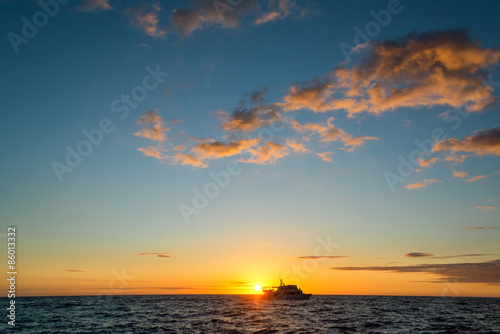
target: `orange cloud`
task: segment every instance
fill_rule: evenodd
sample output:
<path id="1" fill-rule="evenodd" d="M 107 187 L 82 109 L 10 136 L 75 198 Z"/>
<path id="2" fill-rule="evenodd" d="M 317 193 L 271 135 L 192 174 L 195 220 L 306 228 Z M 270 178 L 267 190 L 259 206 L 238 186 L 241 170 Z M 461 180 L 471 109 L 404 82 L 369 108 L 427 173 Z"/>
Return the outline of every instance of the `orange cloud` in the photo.
<path id="1" fill-rule="evenodd" d="M 476 131 L 471 135 L 462 139 L 450 138 L 435 144 L 433 151 L 438 152 L 450 151 L 451 155 L 457 152 L 470 152 L 477 156 L 491 155 L 500 156 L 500 129 L 495 127 L 488 130 L 480 130 Z"/>
<path id="2" fill-rule="evenodd" d="M 334 152 L 325 152 L 321 153 L 317 153 L 315 154 L 319 157 L 324 161 L 329 162 L 333 161 L 332 157 L 334 154 Z"/>
<path id="3" fill-rule="evenodd" d="M 254 21 L 256 25 L 279 21 L 285 18 L 291 14 L 293 10 L 297 10 L 300 9 L 294 1 L 288 0 L 278 0 L 278 6 L 269 10 L 269 11 L 264 13 Z M 273 7 L 275 1 L 267 1 L 268 7 Z"/>
<path id="4" fill-rule="evenodd" d="M 159 17 L 158 13 L 162 10 L 161 6 L 158 4 L 154 4 L 151 6 L 149 6 L 144 3 L 137 7 L 129 7 L 124 12 L 130 16 L 130 21 L 131 25 L 140 29 L 147 35 L 153 37 L 164 37 L 168 31 L 166 29 L 159 26 Z"/>
<path id="5" fill-rule="evenodd" d="M 186 146 L 183 144 L 178 144 L 180 145 L 176 145 L 173 149 L 177 151 L 181 151 L 186 150 Z"/>
<path id="6" fill-rule="evenodd" d="M 477 206 L 474 208 L 478 209 L 487 210 L 493 210 L 497 208 L 494 206 Z"/>
<path id="7" fill-rule="evenodd" d="M 330 117 L 327 121 L 326 125 L 315 123 L 309 123 L 301 124 L 292 118 L 290 121 L 291 127 L 296 131 L 301 133 L 308 132 L 315 133 L 319 135 L 320 139 L 319 141 L 328 143 L 334 141 L 341 140 L 345 146 L 352 146 L 346 151 L 352 151 L 356 147 L 360 146 L 365 143 L 366 140 L 377 140 L 378 138 L 369 136 L 359 137 L 354 137 L 350 134 L 339 128 L 334 125 L 333 122 L 334 118 Z"/>
<path id="8" fill-rule="evenodd" d="M 253 155 L 247 159 L 239 159 L 238 161 L 247 163 L 266 164 L 275 164 L 276 160 L 285 156 L 289 155 L 287 147 L 283 145 L 272 142 L 268 142 L 260 147 L 247 150 Z"/>
<path id="9" fill-rule="evenodd" d="M 290 93 L 284 97 L 285 110 L 309 109 L 316 112 L 344 109 L 350 117 L 362 112 L 377 114 L 403 107 L 431 107 L 441 105 L 448 105 L 454 107 L 464 107 L 470 112 L 477 112 L 497 103 L 498 99 L 493 96 L 491 87 L 487 87 L 477 79 L 478 75 L 487 73 L 500 61 L 500 48 L 481 49 L 477 43 L 473 42 L 465 30 L 450 30 L 446 31 L 434 31 L 418 35 L 411 34 L 398 41 L 383 41 L 363 44 L 364 58 L 351 69 L 344 67 L 337 68 L 324 78 L 293 85 L 290 89 Z"/>
<path id="10" fill-rule="evenodd" d="M 452 172 L 453 177 L 464 178 L 468 176 L 469 174 L 467 172 L 461 171 L 457 171 L 453 169 L 453 174 Z"/>
<path id="11" fill-rule="evenodd" d="M 465 181 L 470 183 L 471 182 L 475 182 L 484 178 L 488 176 L 486 175 L 479 175 L 466 179 L 465 180 Z"/>
<path id="12" fill-rule="evenodd" d="M 156 110 L 149 110 L 141 115 L 139 119 L 138 124 L 144 124 L 146 127 L 133 134 L 136 136 L 150 139 L 155 141 L 162 142 L 168 139 L 165 133 L 171 129 L 165 127 L 165 123 L 162 121 L 162 117 L 158 115 Z"/>
<path id="13" fill-rule="evenodd" d="M 194 155 L 178 153 L 176 155 L 172 157 L 172 161 L 175 163 L 179 163 L 182 165 L 188 165 L 196 167 L 204 168 L 208 167 L 208 166 L 198 159 L 193 156 Z"/>
<path id="14" fill-rule="evenodd" d="M 207 142 L 201 142 L 195 145 L 191 151 L 201 160 L 208 159 L 215 159 L 232 156 L 238 154 L 255 146 L 259 143 L 258 137 L 253 139 L 243 139 L 235 140 L 225 143 L 217 141 Z"/>
<path id="15" fill-rule="evenodd" d="M 439 158 L 437 157 L 433 157 L 435 158 L 424 159 L 418 158 L 417 161 L 421 167 L 428 167 L 432 165 L 438 161 L 439 161 Z"/>
<path id="16" fill-rule="evenodd" d="M 293 149 L 294 151 L 302 153 L 306 153 L 311 152 L 310 150 L 305 147 L 303 143 L 300 143 L 295 139 L 288 138 L 286 141 L 286 146 L 287 146 Z"/>
<path id="17" fill-rule="evenodd" d="M 424 179 L 423 181 L 415 182 L 417 183 L 409 184 L 405 185 L 405 186 L 407 189 L 411 189 L 426 188 L 428 184 L 431 184 L 436 183 L 441 181 L 434 179 Z"/>
<path id="18" fill-rule="evenodd" d="M 302 109 L 309 109 L 315 112 L 324 112 L 332 110 L 328 101 L 330 97 L 333 93 L 334 85 L 326 80 L 322 81 L 316 78 L 315 80 L 296 84 L 290 87 L 290 93 L 283 98 L 285 110 L 292 111 Z"/>
<path id="19" fill-rule="evenodd" d="M 163 156 L 159 149 L 151 146 L 149 146 L 145 148 L 138 148 L 138 150 L 142 152 L 145 156 L 149 157 L 153 157 L 161 160 L 167 158 Z"/>

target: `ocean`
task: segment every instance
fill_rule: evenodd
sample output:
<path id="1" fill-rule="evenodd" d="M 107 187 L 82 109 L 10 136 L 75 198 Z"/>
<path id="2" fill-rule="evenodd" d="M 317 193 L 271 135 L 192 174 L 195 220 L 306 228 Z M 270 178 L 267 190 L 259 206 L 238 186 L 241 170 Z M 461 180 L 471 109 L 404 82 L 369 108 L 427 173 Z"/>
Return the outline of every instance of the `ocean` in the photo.
<path id="1" fill-rule="evenodd" d="M 262 300 L 250 295 L 176 295 L 124 296 L 39 297 L 16 297 L 16 326 L 7 332 L 33 333 L 232 333 L 413 333 L 500 333 L 500 298 L 365 296 L 331 296 L 313 295 L 309 301 L 274 301 Z M 4 316 L 4 323 L 0 328 L 6 328 L 8 319 Z M 7 305 L 8 299 L 1 298 L 2 305 Z"/>

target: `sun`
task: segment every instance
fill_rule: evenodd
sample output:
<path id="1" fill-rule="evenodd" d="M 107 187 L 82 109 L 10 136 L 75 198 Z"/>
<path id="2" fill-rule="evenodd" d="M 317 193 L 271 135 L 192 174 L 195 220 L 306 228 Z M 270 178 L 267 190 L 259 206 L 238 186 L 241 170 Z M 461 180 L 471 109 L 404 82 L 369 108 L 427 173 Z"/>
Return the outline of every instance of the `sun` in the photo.
<path id="1" fill-rule="evenodd" d="M 261 290 L 261 286 L 257 284 L 257 285 L 254 286 L 254 290 L 258 292 L 259 291 Z"/>

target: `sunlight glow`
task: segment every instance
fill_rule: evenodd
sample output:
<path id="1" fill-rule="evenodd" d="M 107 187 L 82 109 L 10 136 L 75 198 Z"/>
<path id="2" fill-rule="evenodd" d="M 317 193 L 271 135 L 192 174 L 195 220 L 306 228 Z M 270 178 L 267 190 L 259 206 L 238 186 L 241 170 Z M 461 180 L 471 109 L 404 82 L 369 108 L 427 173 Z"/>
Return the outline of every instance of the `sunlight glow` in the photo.
<path id="1" fill-rule="evenodd" d="M 258 292 L 259 291 L 261 290 L 261 286 L 257 284 L 257 285 L 254 286 L 254 290 Z"/>

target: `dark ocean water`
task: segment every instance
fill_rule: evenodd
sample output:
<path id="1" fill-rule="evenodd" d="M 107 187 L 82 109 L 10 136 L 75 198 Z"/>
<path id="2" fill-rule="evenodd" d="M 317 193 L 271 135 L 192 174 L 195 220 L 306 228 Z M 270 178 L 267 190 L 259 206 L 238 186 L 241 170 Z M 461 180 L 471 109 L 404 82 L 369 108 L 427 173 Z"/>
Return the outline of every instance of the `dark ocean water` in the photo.
<path id="1" fill-rule="evenodd" d="M 175 295 L 163 296 L 148 296 L 25 297 L 16 299 L 16 327 L 7 332 L 34 333 L 307 333 L 500 333 L 500 299 L 486 298 L 396 297 L 388 296 L 313 296 L 307 301 L 273 301 L 259 300 L 252 296 L 218 295 Z M 7 298 L 1 298 L 2 305 L 7 305 Z M 6 316 L 1 328 L 6 329 Z"/>

